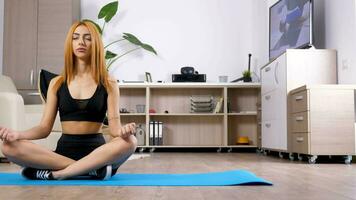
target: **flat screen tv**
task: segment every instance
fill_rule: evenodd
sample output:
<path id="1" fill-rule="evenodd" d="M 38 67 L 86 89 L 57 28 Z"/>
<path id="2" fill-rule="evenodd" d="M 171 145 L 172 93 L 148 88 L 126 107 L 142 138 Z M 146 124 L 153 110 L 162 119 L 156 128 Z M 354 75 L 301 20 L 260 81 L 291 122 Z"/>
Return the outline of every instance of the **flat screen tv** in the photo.
<path id="1" fill-rule="evenodd" d="M 270 7 L 269 14 L 269 59 L 272 60 L 276 58 L 280 55 L 284 53 L 287 49 L 302 48 L 306 48 L 311 46 L 313 41 L 312 40 L 313 36 L 312 33 L 312 12 L 313 4 L 312 0 L 280 0 Z"/>

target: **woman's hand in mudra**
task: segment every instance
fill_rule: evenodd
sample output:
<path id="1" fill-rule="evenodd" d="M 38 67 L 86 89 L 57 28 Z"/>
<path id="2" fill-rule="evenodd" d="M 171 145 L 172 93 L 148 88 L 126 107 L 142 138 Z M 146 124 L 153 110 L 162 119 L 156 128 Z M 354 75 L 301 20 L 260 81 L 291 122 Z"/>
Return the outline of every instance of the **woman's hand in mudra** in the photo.
<path id="1" fill-rule="evenodd" d="M 126 138 L 131 135 L 135 134 L 136 130 L 136 124 L 134 123 L 130 123 L 128 124 L 127 124 L 121 127 L 120 135 L 122 138 Z"/>
<path id="2" fill-rule="evenodd" d="M 18 140 L 19 136 L 19 132 L 12 130 L 8 128 L 2 127 L 0 125 L 0 139 L 3 141 L 12 142 Z"/>

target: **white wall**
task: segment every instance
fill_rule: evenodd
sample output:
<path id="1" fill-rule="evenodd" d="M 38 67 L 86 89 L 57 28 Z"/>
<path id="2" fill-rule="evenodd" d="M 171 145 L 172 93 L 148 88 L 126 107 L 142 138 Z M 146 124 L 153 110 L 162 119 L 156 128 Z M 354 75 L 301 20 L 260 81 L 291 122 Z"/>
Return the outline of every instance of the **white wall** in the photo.
<path id="1" fill-rule="evenodd" d="M 229 75 L 229 80 L 240 77 L 243 70 L 247 69 L 248 53 L 254 54 L 256 49 L 256 35 L 261 35 L 265 33 L 256 33 L 254 23 L 258 23 L 257 17 L 259 13 L 255 12 L 254 6 L 258 5 L 259 0 L 168 0 L 120 0 L 118 16 L 113 17 L 113 22 L 105 27 L 104 44 L 119 38 L 121 33 L 126 32 L 133 33 L 143 41 L 152 45 L 158 51 L 158 57 L 144 51 L 138 51 L 119 60 L 111 71 L 112 75 L 121 80 L 143 80 L 145 71 L 151 72 L 154 81 L 159 80 L 171 81 L 171 74 L 180 72 L 180 68 L 184 66 L 194 66 L 199 73 L 206 73 L 208 82 L 216 82 L 219 75 Z M 82 19 L 87 18 L 97 21 L 96 17 L 100 8 L 112 0 L 81 0 Z M 123 42 L 123 46 L 111 49 L 116 52 L 131 48 Z M 255 58 L 254 63 L 258 63 L 258 58 Z"/>
<path id="2" fill-rule="evenodd" d="M 268 9 L 265 9 L 269 6 L 267 1 L 253 1 L 253 7 L 252 11 L 253 19 L 253 28 L 251 34 L 253 35 L 252 39 L 253 49 L 253 54 L 252 58 L 251 69 L 253 69 L 253 71 L 257 72 L 258 76 L 260 76 L 260 71 L 259 69 L 263 66 L 268 63 L 269 59 L 268 38 L 269 37 L 268 33 L 269 29 L 268 23 Z M 266 42 L 267 40 L 267 44 L 266 46 Z"/>
<path id="3" fill-rule="evenodd" d="M 252 53 L 252 68 L 258 73 L 258 68 L 268 62 L 268 7 L 278 0 L 258 0 L 165 0 L 120 0 L 119 14 L 114 18 L 114 22 L 107 26 L 106 31 L 112 33 L 104 36 L 106 43 L 115 39 L 123 32 L 132 32 L 141 39 L 155 47 L 158 52 L 159 56 L 155 56 L 145 51 L 138 51 L 125 57 L 116 62 L 112 74 L 119 79 L 132 80 L 143 80 L 144 71 L 150 71 L 154 80 L 171 80 L 170 74 L 179 72 L 181 66 L 192 65 L 201 73 L 207 73 L 208 81 L 215 82 L 218 75 L 227 74 L 231 80 L 240 76 L 242 70 L 247 69 L 247 54 Z M 351 83 L 356 84 L 356 27 L 356 0 L 344 0 L 340 1 L 330 0 L 320 0 L 324 2 L 325 12 L 325 48 L 333 48 L 338 50 L 338 71 L 339 83 Z M 96 19 L 99 8 L 112 0 L 81 0 L 82 18 Z M 4 0 L 0 0 L 0 74 L 2 73 L 3 39 L 3 18 Z M 116 51 L 132 47 L 125 44 L 112 50 Z"/>
<path id="4" fill-rule="evenodd" d="M 0 0 L 0 74 L 2 74 L 3 64 L 3 29 L 4 25 L 3 27 L 4 11 L 4 0 Z"/>
<path id="5" fill-rule="evenodd" d="M 338 80 L 340 84 L 356 84 L 356 17 L 356 11 L 355 0 L 344 0 L 340 1 L 330 0 L 324 0 L 325 4 L 325 18 L 326 22 L 325 31 L 325 44 L 326 48 L 332 48 L 337 49 L 338 53 Z"/>

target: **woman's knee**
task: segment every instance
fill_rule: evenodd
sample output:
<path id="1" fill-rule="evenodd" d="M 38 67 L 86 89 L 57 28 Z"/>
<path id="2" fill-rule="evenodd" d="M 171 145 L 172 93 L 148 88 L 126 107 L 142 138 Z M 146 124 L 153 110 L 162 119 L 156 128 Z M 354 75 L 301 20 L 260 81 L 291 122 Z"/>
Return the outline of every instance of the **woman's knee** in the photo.
<path id="1" fill-rule="evenodd" d="M 130 139 L 129 145 L 130 143 L 130 149 L 131 153 L 134 153 L 137 147 L 137 140 L 135 136 L 133 135 L 132 135 L 128 138 L 130 138 L 129 141 Z"/>
<path id="2" fill-rule="evenodd" d="M 13 141 L 15 142 L 4 142 L 1 147 L 1 151 L 6 157 L 11 156 L 11 157 L 15 157 L 19 155 L 20 155 L 20 151 L 19 148 L 16 148 L 19 146 L 19 142 L 17 141 Z"/>
<path id="3" fill-rule="evenodd" d="M 114 142 L 119 142 L 121 147 L 126 148 L 124 149 L 128 152 L 134 152 L 136 150 L 137 144 L 137 140 L 135 136 L 133 135 L 128 136 L 130 137 L 124 138 L 116 138 L 115 137 Z"/>
<path id="4" fill-rule="evenodd" d="M 137 145 L 137 140 L 135 136 L 134 135 L 130 135 L 130 136 L 124 139 L 124 140 L 126 144 L 127 151 L 132 153 L 135 152 Z"/>

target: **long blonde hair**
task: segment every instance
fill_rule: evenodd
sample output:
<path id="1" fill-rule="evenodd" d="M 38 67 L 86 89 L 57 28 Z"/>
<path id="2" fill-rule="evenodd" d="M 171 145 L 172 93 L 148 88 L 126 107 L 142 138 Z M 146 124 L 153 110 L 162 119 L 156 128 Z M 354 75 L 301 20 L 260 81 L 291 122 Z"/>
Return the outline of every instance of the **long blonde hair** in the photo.
<path id="1" fill-rule="evenodd" d="M 108 76 L 109 76 L 106 67 L 104 51 L 103 43 L 100 35 L 97 29 L 94 24 L 89 21 L 78 21 L 73 24 L 70 28 L 67 34 L 65 42 L 64 51 L 64 69 L 61 74 L 61 76 L 57 82 L 56 81 L 55 88 L 59 89 L 58 88 L 65 80 L 68 85 L 74 78 L 75 68 L 74 70 L 75 63 L 72 42 L 73 33 L 78 26 L 83 25 L 87 27 L 90 33 L 92 42 L 90 60 L 91 61 L 90 66 L 90 70 L 92 75 L 94 79 L 97 84 L 101 83 L 107 90 L 110 90 Z"/>

